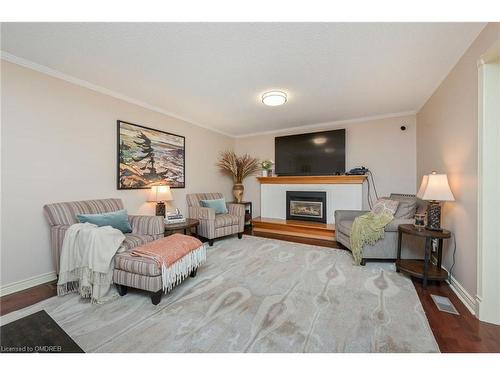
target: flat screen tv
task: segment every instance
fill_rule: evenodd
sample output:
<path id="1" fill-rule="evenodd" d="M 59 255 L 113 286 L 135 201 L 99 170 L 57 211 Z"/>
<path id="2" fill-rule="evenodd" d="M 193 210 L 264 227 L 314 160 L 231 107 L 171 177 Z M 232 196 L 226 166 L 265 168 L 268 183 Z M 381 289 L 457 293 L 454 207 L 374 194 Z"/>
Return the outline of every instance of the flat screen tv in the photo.
<path id="1" fill-rule="evenodd" d="M 286 136 L 275 137 L 275 171 L 278 176 L 302 176 L 343 174 L 345 171 L 345 128 L 336 130 Z"/>

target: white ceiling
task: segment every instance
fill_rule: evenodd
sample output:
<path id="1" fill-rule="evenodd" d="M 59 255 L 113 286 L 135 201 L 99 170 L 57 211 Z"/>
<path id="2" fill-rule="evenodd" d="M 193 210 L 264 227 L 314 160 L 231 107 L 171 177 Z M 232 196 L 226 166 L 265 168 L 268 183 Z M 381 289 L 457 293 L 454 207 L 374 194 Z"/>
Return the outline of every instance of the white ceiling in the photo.
<path id="1" fill-rule="evenodd" d="M 320 123 L 419 110 L 485 25 L 481 23 L 3 23 L 1 39 L 3 51 L 146 103 L 198 124 L 235 136 Z M 274 88 L 285 90 L 289 95 L 287 104 L 280 107 L 266 107 L 260 101 L 260 94 Z"/>

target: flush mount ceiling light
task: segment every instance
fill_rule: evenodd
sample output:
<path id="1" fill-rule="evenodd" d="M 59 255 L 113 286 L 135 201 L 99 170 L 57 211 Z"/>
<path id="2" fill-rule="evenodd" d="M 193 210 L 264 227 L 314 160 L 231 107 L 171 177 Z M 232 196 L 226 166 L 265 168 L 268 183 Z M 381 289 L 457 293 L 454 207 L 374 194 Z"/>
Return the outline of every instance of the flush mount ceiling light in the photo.
<path id="1" fill-rule="evenodd" d="M 287 100 L 287 95 L 285 92 L 274 90 L 275 91 L 270 91 L 263 94 L 262 97 L 262 101 L 265 105 L 270 106 L 279 106 L 284 104 Z"/>

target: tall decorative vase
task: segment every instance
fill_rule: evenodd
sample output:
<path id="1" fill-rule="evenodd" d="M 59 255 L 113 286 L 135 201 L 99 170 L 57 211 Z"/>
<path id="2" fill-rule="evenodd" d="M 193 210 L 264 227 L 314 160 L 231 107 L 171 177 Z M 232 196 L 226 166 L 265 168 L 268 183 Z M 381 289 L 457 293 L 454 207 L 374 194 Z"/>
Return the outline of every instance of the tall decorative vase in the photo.
<path id="1" fill-rule="evenodd" d="M 235 200 L 237 203 L 241 203 L 244 191 L 244 185 L 241 183 L 235 183 L 233 186 L 233 193 Z"/>

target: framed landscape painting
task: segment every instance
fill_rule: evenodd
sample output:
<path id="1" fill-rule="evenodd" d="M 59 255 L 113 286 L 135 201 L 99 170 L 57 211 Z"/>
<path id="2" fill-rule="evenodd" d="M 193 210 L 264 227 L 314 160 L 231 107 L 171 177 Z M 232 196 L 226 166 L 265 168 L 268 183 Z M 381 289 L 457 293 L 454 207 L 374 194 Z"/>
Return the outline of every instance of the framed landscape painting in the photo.
<path id="1" fill-rule="evenodd" d="M 172 188 L 185 188 L 185 137 L 119 120 L 117 121 L 118 151 L 118 172 L 117 185 L 118 189 L 143 189 L 158 185 L 168 185 Z"/>

